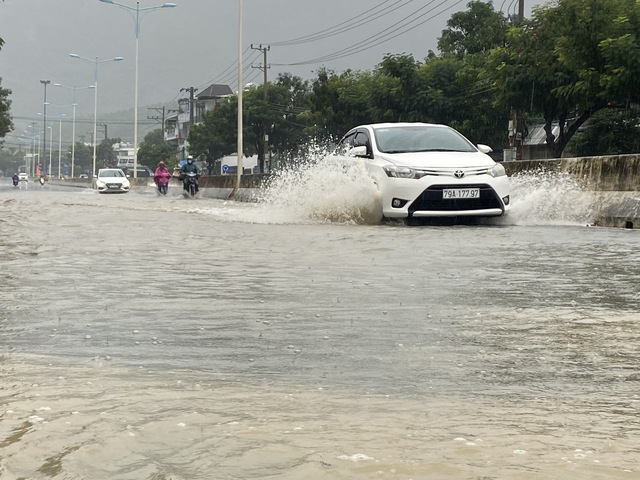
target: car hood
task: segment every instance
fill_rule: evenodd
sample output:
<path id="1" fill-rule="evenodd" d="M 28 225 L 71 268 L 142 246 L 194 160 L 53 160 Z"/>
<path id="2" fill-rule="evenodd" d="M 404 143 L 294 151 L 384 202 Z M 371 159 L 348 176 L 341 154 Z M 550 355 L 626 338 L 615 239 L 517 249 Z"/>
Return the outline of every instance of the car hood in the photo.
<path id="1" fill-rule="evenodd" d="M 103 183 L 119 183 L 123 184 L 128 182 L 129 181 L 125 178 L 119 177 L 99 177 L 97 180 Z"/>
<path id="2" fill-rule="evenodd" d="M 464 168 L 493 166 L 495 163 L 492 158 L 481 152 L 412 152 L 408 153 L 393 154 L 377 153 L 376 158 L 395 165 L 416 168 Z"/>

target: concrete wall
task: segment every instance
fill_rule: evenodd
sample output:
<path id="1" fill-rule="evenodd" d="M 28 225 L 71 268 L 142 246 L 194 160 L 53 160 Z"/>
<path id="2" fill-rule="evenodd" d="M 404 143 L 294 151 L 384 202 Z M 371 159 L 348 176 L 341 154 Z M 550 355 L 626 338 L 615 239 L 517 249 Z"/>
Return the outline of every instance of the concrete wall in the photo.
<path id="1" fill-rule="evenodd" d="M 578 178 L 587 190 L 593 192 L 599 206 L 598 211 L 594 213 L 594 225 L 623 228 L 640 228 L 640 154 L 629 155 L 569 158 L 544 160 L 516 161 L 503 163 L 507 172 L 511 176 L 524 172 L 537 171 L 558 172 L 567 173 Z"/>
<path id="2" fill-rule="evenodd" d="M 520 172 L 540 170 L 566 172 L 583 180 L 587 189 L 595 191 L 618 192 L 640 191 L 640 154 L 628 155 L 593 157 L 567 158 L 559 159 L 506 162 L 502 163 L 510 176 Z"/>
<path id="3" fill-rule="evenodd" d="M 601 206 L 600 212 L 595 213 L 594 223 L 598 225 L 628 228 L 640 228 L 640 154 L 634 155 L 571 158 L 504 162 L 503 165 L 510 176 L 530 171 L 564 172 L 581 179 L 586 189 L 597 193 Z M 236 175 L 210 176 L 200 176 L 201 195 L 210 198 L 227 199 L 233 192 L 233 199 L 240 201 L 256 201 L 269 178 L 268 174 L 242 175 L 239 190 L 234 193 Z M 91 187 L 91 181 L 86 179 L 73 179 L 63 181 L 51 180 L 54 183 L 84 187 Z M 131 179 L 132 186 L 153 186 L 153 180 L 149 178 Z M 182 188 L 179 180 L 172 178 L 171 188 Z"/>

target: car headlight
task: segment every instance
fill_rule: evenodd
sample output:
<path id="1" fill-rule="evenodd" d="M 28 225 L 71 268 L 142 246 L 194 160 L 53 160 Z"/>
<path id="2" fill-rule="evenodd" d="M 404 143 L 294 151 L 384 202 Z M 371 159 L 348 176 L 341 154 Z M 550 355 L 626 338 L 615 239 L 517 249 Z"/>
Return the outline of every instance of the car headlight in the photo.
<path id="1" fill-rule="evenodd" d="M 390 165 L 382 167 L 388 177 L 396 178 L 415 179 L 420 179 L 423 175 L 418 171 L 409 167 Z"/>
<path id="2" fill-rule="evenodd" d="M 502 164 L 498 163 L 496 165 L 491 168 L 488 172 L 488 174 L 495 178 L 496 177 L 504 176 L 506 175 L 506 171 Z"/>
<path id="3" fill-rule="evenodd" d="M 96 181 L 96 186 L 99 187 L 104 187 L 106 186 L 105 183 L 99 180 Z"/>

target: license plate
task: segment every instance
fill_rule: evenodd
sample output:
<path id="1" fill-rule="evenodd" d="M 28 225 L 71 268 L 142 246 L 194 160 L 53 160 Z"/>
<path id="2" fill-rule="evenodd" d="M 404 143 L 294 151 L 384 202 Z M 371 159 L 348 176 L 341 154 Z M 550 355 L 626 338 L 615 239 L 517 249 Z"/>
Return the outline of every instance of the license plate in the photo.
<path id="1" fill-rule="evenodd" d="M 467 188 L 465 189 L 443 189 L 443 199 L 461 199 L 480 198 L 480 188 Z"/>
<path id="2" fill-rule="evenodd" d="M 111 189 L 115 189 L 120 188 L 120 184 L 108 184 L 107 187 Z"/>

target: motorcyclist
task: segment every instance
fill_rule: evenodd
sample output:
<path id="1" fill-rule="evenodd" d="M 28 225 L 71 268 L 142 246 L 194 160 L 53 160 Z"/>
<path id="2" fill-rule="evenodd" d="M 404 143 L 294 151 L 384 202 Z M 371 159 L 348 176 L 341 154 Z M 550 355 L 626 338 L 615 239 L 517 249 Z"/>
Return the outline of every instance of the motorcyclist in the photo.
<path id="1" fill-rule="evenodd" d="M 157 186 L 159 192 L 166 195 L 168 185 L 171 177 L 171 174 L 166 167 L 164 161 L 160 161 L 154 173 L 154 181 Z"/>
<path id="2" fill-rule="evenodd" d="M 188 180 L 187 173 L 196 173 L 195 188 L 196 194 L 199 190 L 199 186 L 197 180 L 200 174 L 200 169 L 195 163 L 192 155 L 187 156 L 187 162 L 181 167 L 180 172 L 180 176 L 183 180 L 183 189 L 188 192 Z"/>
<path id="3" fill-rule="evenodd" d="M 20 180 L 18 175 L 16 172 L 12 177 L 13 186 L 16 187 L 18 186 Z"/>

